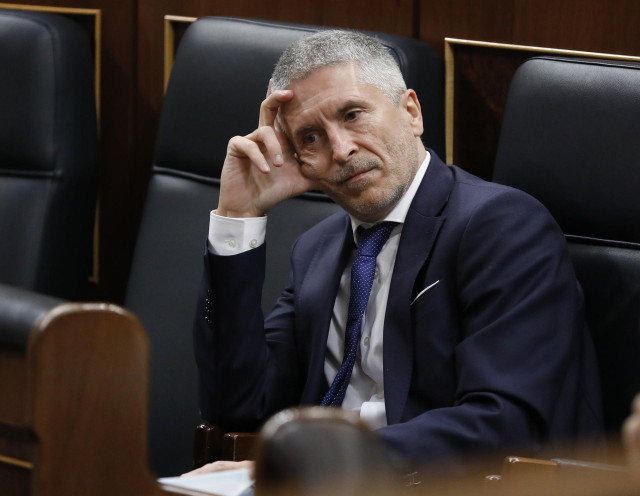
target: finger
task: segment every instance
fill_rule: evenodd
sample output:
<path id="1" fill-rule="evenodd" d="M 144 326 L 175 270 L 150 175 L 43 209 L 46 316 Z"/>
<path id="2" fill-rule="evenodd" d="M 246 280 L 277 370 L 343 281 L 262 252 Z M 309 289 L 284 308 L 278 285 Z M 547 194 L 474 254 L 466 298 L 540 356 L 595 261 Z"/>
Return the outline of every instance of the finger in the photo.
<path id="1" fill-rule="evenodd" d="M 627 458 L 628 466 L 636 473 L 640 472 L 640 438 L 639 434 L 640 428 L 639 416 L 635 415 L 630 417 L 623 423 L 622 430 L 622 438 Z"/>
<path id="2" fill-rule="evenodd" d="M 285 161 L 290 160 L 294 160 L 301 165 L 301 163 L 297 155 L 295 148 L 290 140 L 286 134 L 281 128 L 277 120 L 273 127 L 275 131 L 276 136 L 283 152 L 283 156 Z"/>
<path id="3" fill-rule="evenodd" d="M 196 475 L 200 475 L 205 473 L 209 473 L 211 471 L 208 466 L 210 463 L 199 468 L 186 473 L 181 474 L 180 477 L 191 477 Z"/>
<path id="4" fill-rule="evenodd" d="M 282 103 L 290 100 L 293 96 L 293 92 L 290 90 L 279 90 L 270 93 L 261 104 L 259 122 L 259 127 L 266 126 L 272 126 L 274 123 L 279 109 Z"/>
<path id="5" fill-rule="evenodd" d="M 637 414 L 631 416 L 626 419 L 622 426 L 622 433 L 623 441 L 626 447 L 631 449 L 636 453 L 640 448 L 640 418 Z"/>
<path id="6" fill-rule="evenodd" d="M 191 476 L 209 473 L 230 470 L 242 467 L 237 462 L 223 461 L 217 461 L 207 464 L 206 464 L 199 468 L 186 473 L 181 475 L 181 477 L 191 477 Z"/>
<path id="7" fill-rule="evenodd" d="M 271 93 L 272 82 L 273 80 L 271 77 L 269 80 L 268 87 L 266 95 L 266 97 L 269 97 Z"/>
<path id="8" fill-rule="evenodd" d="M 280 166 L 284 163 L 283 152 L 283 146 L 273 127 L 264 126 L 255 131 L 253 134 L 256 141 L 264 146 L 265 152 L 271 161 L 275 166 Z"/>
<path id="9" fill-rule="evenodd" d="M 258 144 L 250 138 L 253 134 L 246 137 L 234 137 L 229 141 L 228 150 L 228 155 L 239 158 L 248 158 L 250 162 L 258 168 L 262 173 L 270 173 L 270 167 Z"/>

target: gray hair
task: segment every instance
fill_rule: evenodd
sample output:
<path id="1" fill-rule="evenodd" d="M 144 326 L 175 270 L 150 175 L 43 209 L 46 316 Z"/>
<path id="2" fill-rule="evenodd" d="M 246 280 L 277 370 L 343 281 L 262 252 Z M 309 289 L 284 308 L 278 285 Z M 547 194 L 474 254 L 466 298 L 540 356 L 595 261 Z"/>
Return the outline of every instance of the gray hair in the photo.
<path id="1" fill-rule="evenodd" d="M 358 78 L 360 83 L 374 86 L 383 92 L 394 105 L 398 105 L 402 92 L 406 90 L 406 84 L 395 59 L 386 47 L 377 39 L 355 31 L 325 30 L 297 40 L 284 51 L 273 70 L 271 87 L 273 91 L 285 89 L 293 82 L 307 78 L 313 71 L 324 67 L 342 64 L 355 63 L 358 67 Z"/>

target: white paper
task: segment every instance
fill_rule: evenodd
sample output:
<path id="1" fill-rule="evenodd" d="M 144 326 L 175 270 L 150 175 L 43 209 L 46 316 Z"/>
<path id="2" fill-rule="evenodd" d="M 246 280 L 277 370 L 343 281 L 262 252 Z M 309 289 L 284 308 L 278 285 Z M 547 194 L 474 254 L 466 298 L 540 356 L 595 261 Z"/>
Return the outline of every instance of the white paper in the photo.
<path id="1" fill-rule="evenodd" d="M 159 478 L 158 483 L 167 485 L 219 496 L 238 496 L 252 486 L 253 481 L 249 476 L 249 469 L 237 469 L 233 470 L 215 472 L 187 477 L 177 477 Z"/>

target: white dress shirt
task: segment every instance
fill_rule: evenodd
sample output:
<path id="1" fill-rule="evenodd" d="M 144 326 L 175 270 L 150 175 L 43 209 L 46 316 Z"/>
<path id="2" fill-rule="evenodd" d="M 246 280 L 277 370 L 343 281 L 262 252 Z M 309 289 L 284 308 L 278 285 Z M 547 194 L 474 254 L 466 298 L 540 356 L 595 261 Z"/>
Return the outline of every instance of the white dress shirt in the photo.
<path id="1" fill-rule="evenodd" d="M 376 259 L 376 273 L 368 303 L 362 320 L 360 349 L 342 406 L 347 409 L 358 411 L 361 418 L 374 429 L 387 424 L 384 397 L 383 364 L 383 328 L 390 283 L 403 224 L 413 199 L 428 167 L 430 157 L 429 152 L 419 168 L 411 184 L 396 206 L 383 220 L 398 223 Z M 265 240 L 267 216 L 256 218 L 230 218 L 218 216 L 214 211 L 210 214 L 209 241 L 214 254 L 226 256 L 238 254 L 261 245 Z M 328 337 L 324 370 L 328 383 L 332 382 L 342 362 L 344 351 L 344 340 L 350 291 L 350 274 L 355 255 L 355 250 L 342 275 L 333 311 Z M 354 236 L 358 226 L 371 227 L 350 216 Z"/>

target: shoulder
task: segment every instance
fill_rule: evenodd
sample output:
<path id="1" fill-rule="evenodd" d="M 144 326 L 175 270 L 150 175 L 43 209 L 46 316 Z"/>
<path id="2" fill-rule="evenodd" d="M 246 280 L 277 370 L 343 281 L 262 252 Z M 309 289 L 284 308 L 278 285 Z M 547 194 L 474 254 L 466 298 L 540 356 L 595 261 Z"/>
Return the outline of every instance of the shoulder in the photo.
<path id="1" fill-rule="evenodd" d="M 456 166 L 450 166 L 454 176 L 454 187 L 452 193 L 452 198 L 459 196 L 458 200 L 473 204 L 481 204 L 488 201 L 493 201 L 508 200 L 522 202 L 528 205 L 541 205 L 537 200 L 525 192 L 512 187 L 484 180 L 465 171 Z"/>
<path id="2" fill-rule="evenodd" d="M 432 154 L 432 158 L 418 191 L 412 202 L 412 208 L 424 217 L 445 216 L 448 223 L 454 222 L 463 222 L 480 209 L 494 209 L 500 212 L 506 209 L 526 212 L 531 211 L 540 212 L 546 215 L 546 209 L 536 200 L 525 192 L 503 185 L 484 180 L 454 165 L 450 166 L 441 161 L 437 155 Z"/>
<path id="3" fill-rule="evenodd" d="M 457 168 L 454 172 L 456 178 L 446 213 L 447 222 L 452 221 L 460 237 L 459 253 L 466 256 L 470 253 L 485 254 L 491 258 L 498 257 L 501 253 L 511 258 L 528 257 L 535 258 L 534 252 L 541 256 L 546 256 L 550 253 L 565 257 L 566 241 L 561 229 L 553 217 L 542 203 L 527 193 L 511 187 L 482 180 Z"/>
<path id="4" fill-rule="evenodd" d="M 546 208 L 539 201 L 523 191 L 507 186 L 483 180 L 455 166 L 446 166 L 448 170 L 449 191 L 445 204 L 439 214 L 443 221 L 440 243 L 452 253 L 467 256 L 470 252 L 491 257 L 500 253 L 503 248 L 517 246 L 523 253 L 534 247 L 542 247 L 546 250 L 563 251 L 566 243 L 561 229 Z"/>
<path id="5" fill-rule="evenodd" d="M 494 218 L 498 217 L 533 216 L 542 220 L 555 223 L 551 215 L 543 204 L 535 198 L 523 191 L 504 185 L 483 180 L 455 166 L 451 166 L 454 177 L 454 184 L 447 209 L 450 212 L 458 212 L 462 215 L 471 217 L 480 213 Z"/>

